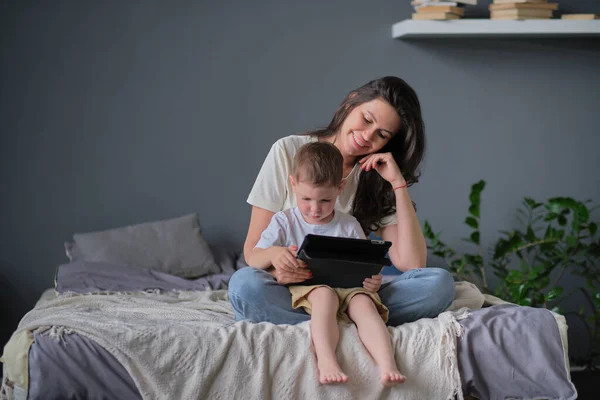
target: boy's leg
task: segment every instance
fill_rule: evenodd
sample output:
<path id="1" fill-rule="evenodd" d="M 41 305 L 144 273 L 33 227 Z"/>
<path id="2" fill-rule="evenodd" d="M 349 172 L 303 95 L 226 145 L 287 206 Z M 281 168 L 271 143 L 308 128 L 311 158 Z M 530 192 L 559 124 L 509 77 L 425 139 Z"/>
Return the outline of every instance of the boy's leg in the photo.
<path id="1" fill-rule="evenodd" d="M 370 297 L 364 294 L 357 294 L 350 300 L 347 312 L 350 318 L 356 325 L 362 342 L 375 360 L 380 369 L 382 384 L 389 386 L 404 382 L 407 378 L 400 373 L 395 362 L 394 355 L 391 344 L 391 337 L 383 320 L 379 314 L 375 305 Z"/>
<path id="2" fill-rule="evenodd" d="M 311 317 L 311 334 L 316 353 L 319 372 L 319 380 L 322 384 L 347 382 L 348 378 L 342 371 L 336 356 L 336 350 L 339 339 L 339 329 L 336 318 L 339 303 L 337 295 L 331 288 L 325 287 L 320 287 L 313 290 L 308 294 L 307 298 L 311 305 L 312 314 Z"/>

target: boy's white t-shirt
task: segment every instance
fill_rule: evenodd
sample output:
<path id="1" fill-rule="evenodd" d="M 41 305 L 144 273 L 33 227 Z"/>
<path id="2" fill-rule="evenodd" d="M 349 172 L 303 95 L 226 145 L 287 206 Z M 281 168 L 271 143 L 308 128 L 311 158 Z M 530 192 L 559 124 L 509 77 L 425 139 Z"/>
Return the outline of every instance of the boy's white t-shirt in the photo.
<path id="1" fill-rule="evenodd" d="M 306 143 L 318 141 L 318 137 L 307 135 L 292 135 L 280 139 L 273 144 L 262 166 L 247 200 L 249 204 L 275 213 L 289 209 L 297 206 L 296 199 L 292 189 L 289 177 L 292 170 L 293 159 L 298 149 Z M 344 178 L 346 182 L 342 192 L 335 203 L 335 209 L 350 214 L 356 192 L 361 171 L 358 165 Z M 397 224 L 396 213 L 382 218 L 381 225 L 385 226 Z"/>
<path id="2" fill-rule="evenodd" d="M 297 207 L 275 213 L 269 225 L 263 232 L 260 239 L 255 247 L 266 249 L 273 246 L 281 246 L 286 247 L 294 245 L 300 247 L 304 239 L 307 234 L 364 239 L 366 238 L 364 233 L 358 221 L 353 216 L 339 211 L 335 211 L 334 216 L 330 222 L 326 224 L 310 224 L 305 221 Z"/>

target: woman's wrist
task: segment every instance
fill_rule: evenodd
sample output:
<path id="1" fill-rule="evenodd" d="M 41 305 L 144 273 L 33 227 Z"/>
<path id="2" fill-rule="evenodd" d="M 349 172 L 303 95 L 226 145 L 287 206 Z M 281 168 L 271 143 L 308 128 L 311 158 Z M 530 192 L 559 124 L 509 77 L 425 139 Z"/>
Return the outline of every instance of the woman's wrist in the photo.
<path id="1" fill-rule="evenodd" d="M 408 185 L 405 179 L 401 178 L 403 179 L 398 179 L 391 182 L 392 187 L 394 191 L 397 189 L 406 188 Z"/>

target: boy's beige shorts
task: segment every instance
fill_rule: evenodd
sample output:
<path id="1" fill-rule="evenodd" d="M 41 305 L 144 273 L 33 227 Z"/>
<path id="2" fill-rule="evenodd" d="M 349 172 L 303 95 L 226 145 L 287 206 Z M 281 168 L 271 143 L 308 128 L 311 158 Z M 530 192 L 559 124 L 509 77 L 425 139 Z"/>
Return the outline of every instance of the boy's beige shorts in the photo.
<path id="1" fill-rule="evenodd" d="M 331 288 L 325 285 L 314 285 L 310 286 L 294 285 L 289 287 L 292 297 L 292 304 L 293 308 L 298 308 L 302 307 L 309 314 L 311 314 L 311 305 L 307 298 L 310 292 L 319 287 L 327 287 L 336 293 L 338 300 L 338 309 L 337 316 L 338 320 L 346 322 L 351 322 L 347 314 L 347 310 L 351 299 L 358 294 L 364 294 L 370 297 L 373 301 L 379 314 L 382 318 L 384 322 L 387 322 L 389 314 L 387 307 L 383 305 L 379 296 L 377 293 L 370 292 L 363 288 Z"/>

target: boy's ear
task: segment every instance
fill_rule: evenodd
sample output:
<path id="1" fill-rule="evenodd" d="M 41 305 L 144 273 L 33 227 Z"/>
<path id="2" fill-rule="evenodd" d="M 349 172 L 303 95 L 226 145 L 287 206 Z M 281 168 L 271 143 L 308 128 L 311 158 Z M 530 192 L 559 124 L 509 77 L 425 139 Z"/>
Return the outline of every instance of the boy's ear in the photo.
<path id="1" fill-rule="evenodd" d="M 292 175 L 289 175 L 289 177 L 292 187 L 294 191 L 296 190 L 295 183 L 294 179 Z"/>

